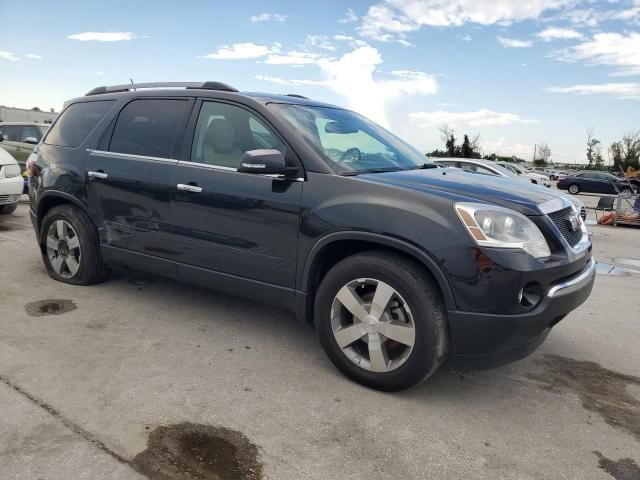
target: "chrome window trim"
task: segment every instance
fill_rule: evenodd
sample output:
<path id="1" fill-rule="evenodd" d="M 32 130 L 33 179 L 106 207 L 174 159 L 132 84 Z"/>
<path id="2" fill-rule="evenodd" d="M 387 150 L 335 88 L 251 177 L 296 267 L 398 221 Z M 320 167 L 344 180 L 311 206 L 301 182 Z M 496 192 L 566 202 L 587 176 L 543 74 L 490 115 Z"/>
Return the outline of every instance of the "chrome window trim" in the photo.
<path id="1" fill-rule="evenodd" d="M 219 171 L 226 172 L 231 172 L 243 175 L 249 175 L 253 177 L 259 177 L 272 179 L 279 180 L 285 180 L 295 182 L 303 182 L 306 180 L 302 177 L 294 178 L 289 178 L 279 174 L 259 174 L 243 172 L 239 172 L 237 168 L 221 166 L 216 165 L 197 162 L 181 160 L 176 163 L 180 165 L 192 166 L 202 168 L 206 168 Z"/>
<path id="2" fill-rule="evenodd" d="M 173 159 L 140 155 L 123 153 L 98 150 L 86 149 L 92 155 L 98 155 L 116 158 L 136 159 L 146 161 L 157 161 L 170 163 L 175 164 L 179 163 L 177 159 Z"/>

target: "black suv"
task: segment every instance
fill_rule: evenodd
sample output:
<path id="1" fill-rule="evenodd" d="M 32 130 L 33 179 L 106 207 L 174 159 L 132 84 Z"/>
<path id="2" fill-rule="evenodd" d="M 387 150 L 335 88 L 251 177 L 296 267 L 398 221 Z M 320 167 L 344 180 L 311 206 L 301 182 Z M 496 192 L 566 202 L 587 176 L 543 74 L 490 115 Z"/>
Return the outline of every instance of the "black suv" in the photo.
<path id="1" fill-rule="evenodd" d="M 29 162 L 31 214 L 43 260 L 52 279 L 85 286 L 105 280 L 110 265 L 137 268 L 286 307 L 317 328 L 321 344 L 332 362 L 350 378 L 377 389 L 398 390 L 424 381 L 447 359 L 479 369 L 525 357 L 543 341 L 551 328 L 591 294 L 595 268 L 588 233 L 577 211 L 564 195 L 522 182 L 441 168 L 397 137 L 356 113 L 294 95 L 244 94 L 220 82 L 128 85 L 96 88 L 85 96 L 68 102 Z"/>

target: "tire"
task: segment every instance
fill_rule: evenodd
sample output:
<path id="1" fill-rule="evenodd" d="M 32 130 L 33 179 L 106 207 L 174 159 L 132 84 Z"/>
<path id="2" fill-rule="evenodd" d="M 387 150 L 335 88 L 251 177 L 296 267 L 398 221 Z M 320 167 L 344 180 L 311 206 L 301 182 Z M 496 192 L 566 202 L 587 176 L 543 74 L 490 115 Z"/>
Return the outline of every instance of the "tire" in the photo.
<path id="1" fill-rule="evenodd" d="M 18 206 L 18 202 L 17 202 L 13 204 L 7 204 L 0 206 L 0 214 L 12 214 L 16 210 Z"/>
<path id="2" fill-rule="evenodd" d="M 332 362 L 341 372 L 354 381 L 375 389 L 386 391 L 396 391 L 420 384 L 436 371 L 444 359 L 447 346 L 446 314 L 443 300 L 433 281 L 417 263 L 401 255 L 384 251 L 371 251 L 347 257 L 334 266 L 323 279 L 317 292 L 315 304 L 315 321 L 321 345 Z M 358 337 L 364 329 L 405 327 L 392 332 L 408 332 L 406 328 L 413 326 L 413 345 L 404 344 L 408 335 L 403 333 L 402 340 L 397 341 L 369 331 L 349 344 L 350 338 L 340 346 L 333 330 Z M 365 321 L 360 322 L 338 298 L 345 289 L 354 294 L 364 307 L 360 312 L 360 318 L 366 313 Z M 378 290 L 389 292 L 389 286 L 393 293 L 377 323 L 369 324 L 375 316 L 371 306 Z M 384 351 L 386 355 L 372 355 L 371 351 Z M 374 358 L 385 360 L 382 364 Z"/>
<path id="3" fill-rule="evenodd" d="M 623 188 L 620 190 L 620 194 L 624 197 L 629 197 L 631 196 L 633 192 L 631 188 L 625 187 L 627 188 Z"/>
<path id="4" fill-rule="evenodd" d="M 104 263 L 101 256 L 97 232 L 89 218 L 83 211 L 73 205 L 63 205 L 51 209 L 43 219 L 40 236 L 43 252 L 43 260 L 48 273 L 53 279 L 66 283 L 76 285 L 92 285 L 104 281 L 108 275 L 108 268 Z M 59 235 L 59 227 L 62 222 L 64 234 Z M 65 241 L 64 246 L 61 245 L 60 239 Z"/>
<path id="5" fill-rule="evenodd" d="M 574 195 L 578 194 L 580 191 L 580 187 L 576 184 L 570 184 L 568 188 L 569 193 L 570 193 Z"/>

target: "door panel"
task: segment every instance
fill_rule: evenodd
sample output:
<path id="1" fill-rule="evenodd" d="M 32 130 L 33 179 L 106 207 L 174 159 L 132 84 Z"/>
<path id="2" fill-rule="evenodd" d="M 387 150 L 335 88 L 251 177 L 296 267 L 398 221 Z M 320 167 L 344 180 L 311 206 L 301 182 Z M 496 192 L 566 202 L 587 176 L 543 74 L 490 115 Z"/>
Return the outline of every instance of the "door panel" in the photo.
<path id="1" fill-rule="evenodd" d="M 100 150 L 91 150 L 86 161 L 87 197 L 100 228 L 101 242 L 111 247 L 162 258 L 172 258 L 175 254 L 171 237 L 171 181 L 178 160 L 174 158 L 180 150 L 183 132 L 193 103 L 193 99 L 163 99 L 146 98 L 131 100 L 121 111 L 107 133 L 111 137 L 100 140 Z M 172 262 L 155 262 L 170 269 L 167 273 L 174 273 L 175 267 Z"/>
<path id="2" fill-rule="evenodd" d="M 276 149 L 284 153 L 288 167 L 299 167 L 299 163 L 292 152 L 287 150 L 284 142 L 262 117 L 242 106 L 226 102 L 203 101 L 194 111 L 190 125 L 183 158 L 176 167 L 173 181 L 172 212 L 174 231 L 177 237 L 180 251 L 176 258 L 179 272 L 187 275 L 196 272 L 191 266 L 203 269 L 197 275 L 206 275 L 205 271 L 237 276 L 286 288 L 294 288 L 302 182 L 290 180 L 277 180 L 269 176 L 236 172 L 245 151 L 257 149 Z"/>
<path id="3" fill-rule="evenodd" d="M 183 263 L 274 284 L 294 288 L 296 257 L 302 182 L 276 180 L 260 175 L 241 173 L 180 161 L 175 170 L 172 198 L 172 215 L 180 251 L 174 259 Z M 192 183 L 203 189 L 198 193 L 177 190 L 177 185 Z"/>

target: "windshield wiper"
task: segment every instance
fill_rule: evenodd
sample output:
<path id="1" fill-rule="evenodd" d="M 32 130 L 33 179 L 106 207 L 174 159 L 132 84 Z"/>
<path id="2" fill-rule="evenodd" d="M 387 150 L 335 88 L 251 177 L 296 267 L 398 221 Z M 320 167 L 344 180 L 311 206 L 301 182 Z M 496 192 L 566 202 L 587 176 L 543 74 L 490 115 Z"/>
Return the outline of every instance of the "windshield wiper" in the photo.
<path id="1" fill-rule="evenodd" d="M 379 173 L 389 172 L 402 171 L 403 169 L 399 167 L 382 167 L 380 168 L 375 168 L 364 170 L 357 170 L 341 173 L 342 176 L 350 176 L 362 174 Z"/>
<path id="2" fill-rule="evenodd" d="M 423 164 L 411 169 L 412 170 L 423 169 L 427 169 L 440 168 L 434 163 L 423 163 Z"/>

